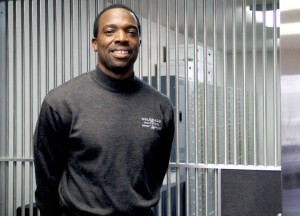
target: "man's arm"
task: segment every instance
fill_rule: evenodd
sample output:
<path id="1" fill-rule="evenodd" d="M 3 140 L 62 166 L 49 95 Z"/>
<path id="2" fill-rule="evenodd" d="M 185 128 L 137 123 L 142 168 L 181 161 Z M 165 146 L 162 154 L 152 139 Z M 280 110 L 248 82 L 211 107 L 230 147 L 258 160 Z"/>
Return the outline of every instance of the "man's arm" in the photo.
<path id="1" fill-rule="evenodd" d="M 66 165 L 67 157 L 66 149 L 67 143 L 65 126 L 60 116 L 45 100 L 42 105 L 38 121 L 36 127 L 33 139 L 34 151 L 34 159 L 37 188 L 35 193 L 37 206 L 40 211 L 42 216 L 49 215 L 61 215 L 61 209 L 59 205 L 59 201 L 58 186 Z"/>

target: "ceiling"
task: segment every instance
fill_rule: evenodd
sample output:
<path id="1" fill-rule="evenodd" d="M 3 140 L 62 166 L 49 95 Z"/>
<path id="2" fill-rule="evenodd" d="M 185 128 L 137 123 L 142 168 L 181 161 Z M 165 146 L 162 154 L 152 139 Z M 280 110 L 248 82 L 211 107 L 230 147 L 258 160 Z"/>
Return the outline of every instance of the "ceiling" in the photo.
<path id="1" fill-rule="evenodd" d="M 223 24 L 224 10 L 226 14 L 226 35 L 227 51 L 230 52 L 232 47 L 234 24 L 235 23 L 235 32 L 236 50 L 237 52 L 242 51 L 243 43 L 243 18 L 242 20 L 243 8 L 242 1 L 236 0 L 236 4 L 234 8 L 231 0 L 227 2 L 226 6 L 223 5 L 223 1 L 217 1 L 216 10 L 216 23 L 217 43 L 218 49 L 222 49 L 223 45 Z M 196 0 L 196 1 L 188 1 L 178 0 L 178 11 L 176 14 L 176 1 L 171 0 L 168 5 L 170 20 L 170 29 L 175 30 L 176 28 L 176 15 L 177 19 L 178 32 L 184 34 L 186 26 L 190 38 L 194 38 L 195 24 L 195 20 L 197 23 L 197 37 L 198 41 L 203 42 L 203 1 Z M 142 16 L 146 18 L 149 17 L 148 13 L 149 13 L 148 9 L 151 5 L 151 18 L 153 22 L 157 22 L 157 14 L 160 10 L 160 21 L 163 26 L 166 26 L 167 6 L 166 0 L 159 1 L 159 8 L 157 5 L 157 1 L 149 1 L 143 2 L 143 9 Z M 213 0 L 207 0 L 205 13 L 206 21 L 206 26 L 207 44 L 213 46 L 213 41 L 214 20 L 213 13 Z M 245 33 L 246 42 L 245 45 L 248 50 L 252 50 L 252 34 L 253 32 L 252 11 L 246 10 Z M 273 49 L 274 29 L 275 31 L 275 37 L 279 39 L 279 28 L 265 27 L 265 43 L 267 49 Z M 262 49 L 263 45 L 263 24 L 258 22 L 255 24 L 256 32 L 256 38 L 257 50 Z M 267 0 L 265 5 L 272 7 L 272 0 Z M 256 0 L 258 6 L 262 0 Z M 232 18 L 234 14 L 235 18 L 235 22 L 234 23 Z M 197 14 L 197 19 L 195 19 L 195 10 Z M 275 39 L 278 41 L 277 44 L 279 46 L 279 40 Z M 253 1 L 244 1 L 248 3 Z M 250 4 L 246 4 L 245 6 L 250 6 Z M 196 2 L 197 7 L 193 4 Z M 185 17 L 187 18 L 185 22 Z"/>

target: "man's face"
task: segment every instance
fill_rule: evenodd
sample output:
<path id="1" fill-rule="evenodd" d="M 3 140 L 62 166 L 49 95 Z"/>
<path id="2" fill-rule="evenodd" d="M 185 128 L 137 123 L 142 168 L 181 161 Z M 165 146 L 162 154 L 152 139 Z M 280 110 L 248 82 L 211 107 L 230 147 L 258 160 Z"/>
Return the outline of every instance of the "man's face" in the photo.
<path id="1" fill-rule="evenodd" d="M 133 65 L 137 58 L 140 44 L 140 37 L 137 25 L 137 21 L 133 14 L 129 11 L 125 9 L 119 8 L 113 8 L 115 9 L 110 9 L 103 13 L 100 18 L 97 38 L 93 38 L 92 42 L 93 44 L 94 51 L 98 52 L 98 65 L 101 70 L 105 73 L 114 77 L 125 78 L 129 76 L 133 73 Z"/>

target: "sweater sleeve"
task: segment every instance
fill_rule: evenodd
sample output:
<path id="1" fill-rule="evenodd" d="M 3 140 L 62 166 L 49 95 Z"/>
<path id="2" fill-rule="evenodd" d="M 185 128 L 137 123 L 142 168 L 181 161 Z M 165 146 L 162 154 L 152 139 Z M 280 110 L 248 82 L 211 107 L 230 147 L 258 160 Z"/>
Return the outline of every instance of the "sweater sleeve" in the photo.
<path id="1" fill-rule="evenodd" d="M 59 183 L 66 165 L 67 158 L 66 145 L 67 147 L 66 131 L 65 126 L 59 114 L 45 101 L 44 101 L 41 108 L 33 139 L 35 171 L 36 177 L 36 184 L 37 188 L 35 193 L 37 206 L 40 211 L 42 216 L 51 215 L 61 215 L 61 209 L 59 203 L 59 196 L 58 189 Z"/>

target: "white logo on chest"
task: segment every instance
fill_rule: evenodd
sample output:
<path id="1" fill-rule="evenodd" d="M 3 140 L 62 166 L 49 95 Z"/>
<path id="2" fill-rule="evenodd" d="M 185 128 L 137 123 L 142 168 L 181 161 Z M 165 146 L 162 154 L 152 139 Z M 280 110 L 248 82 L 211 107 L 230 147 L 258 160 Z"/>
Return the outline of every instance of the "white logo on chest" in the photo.
<path id="1" fill-rule="evenodd" d="M 159 119 L 151 118 L 143 117 L 141 118 L 142 120 L 142 127 L 144 128 L 148 128 L 154 130 L 161 130 L 162 125 L 162 121 Z"/>

